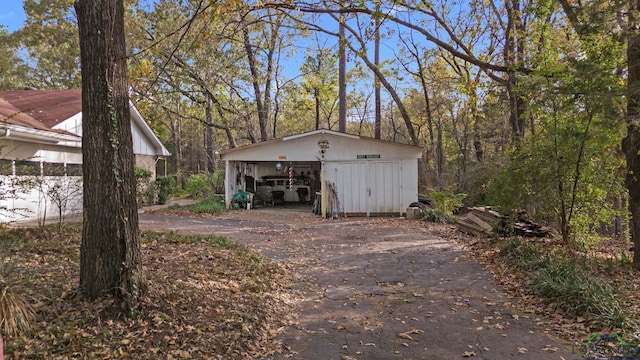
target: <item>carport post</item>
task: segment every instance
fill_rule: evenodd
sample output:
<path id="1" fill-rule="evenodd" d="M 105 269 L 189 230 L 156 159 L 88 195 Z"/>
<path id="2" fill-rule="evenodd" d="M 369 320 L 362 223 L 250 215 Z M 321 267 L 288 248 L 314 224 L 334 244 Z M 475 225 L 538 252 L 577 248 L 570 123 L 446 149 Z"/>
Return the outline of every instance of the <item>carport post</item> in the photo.
<path id="1" fill-rule="evenodd" d="M 327 198 L 326 193 L 325 172 L 325 161 L 323 158 L 321 161 L 321 173 L 320 171 L 321 179 L 321 212 L 322 218 L 326 218 L 327 210 Z"/>
<path id="2" fill-rule="evenodd" d="M 225 208 L 229 208 L 231 202 L 231 198 L 233 195 L 231 192 L 230 186 L 231 182 L 230 178 L 231 176 L 231 168 L 230 161 L 226 159 L 225 164 Z"/>

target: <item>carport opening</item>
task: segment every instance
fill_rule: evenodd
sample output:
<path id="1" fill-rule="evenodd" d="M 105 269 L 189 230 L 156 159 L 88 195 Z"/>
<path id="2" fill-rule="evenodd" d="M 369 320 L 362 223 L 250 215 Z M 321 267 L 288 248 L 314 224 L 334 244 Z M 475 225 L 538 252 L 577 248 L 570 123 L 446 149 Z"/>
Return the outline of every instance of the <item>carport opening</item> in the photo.
<path id="1" fill-rule="evenodd" d="M 321 162 L 303 162 L 279 161 L 275 162 L 257 162 L 236 164 L 236 180 L 238 188 L 251 194 L 251 208 L 256 209 L 264 208 L 295 207 L 307 208 L 310 212 L 317 199 L 321 188 Z"/>

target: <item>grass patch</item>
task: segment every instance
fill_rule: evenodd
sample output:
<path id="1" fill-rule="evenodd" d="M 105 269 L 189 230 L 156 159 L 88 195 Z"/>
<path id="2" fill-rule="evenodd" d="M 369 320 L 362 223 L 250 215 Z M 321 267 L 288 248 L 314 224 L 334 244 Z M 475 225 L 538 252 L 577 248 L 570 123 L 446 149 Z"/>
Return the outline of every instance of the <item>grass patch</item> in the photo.
<path id="1" fill-rule="evenodd" d="M 591 319 L 596 326 L 625 331 L 631 331 L 637 325 L 618 291 L 611 282 L 591 270 L 588 262 L 579 262 L 564 256 L 550 254 L 535 243 L 515 237 L 505 241 L 500 248 L 500 254 L 510 265 L 518 268 L 527 274 L 532 289 L 556 309 L 571 315 L 585 317 Z"/>
<path id="2" fill-rule="evenodd" d="M 225 202 L 223 196 L 215 196 L 207 199 L 200 200 L 193 204 L 184 206 L 174 205 L 168 207 L 168 210 L 177 210 L 195 213 L 202 214 L 215 214 L 220 212 L 225 209 Z"/>
<path id="3" fill-rule="evenodd" d="M 507 259 L 508 263 L 521 269 L 527 271 L 531 271 L 547 267 L 550 261 L 550 257 L 542 249 L 531 242 L 525 241 L 517 237 L 511 237 L 500 246 L 500 254 Z"/>
<path id="4" fill-rule="evenodd" d="M 240 244 L 223 237 L 212 235 L 184 235 L 171 232 L 142 232 L 142 258 L 149 289 L 139 313 L 132 317 L 122 317 L 117 299 L 108 297 L 94 301 L 85 300 L 78 291 L 81 224 L 75 224 L 58 233 L 53 228 L 0 230 L 0 239 L 15 239 L 11 258 L 16 261 L 15 280 L 24 285 L 21 290 L 34 310 L 36 318 L 29 329 L 21 329 L 19 336 L 5 336 L 5 353 L 12 358 L 66 359 L 71 358 L 132 358 L 155 359 L 180 358 L 213 358 L 236 359 L 258 358 L 276 352 L 279 345 L 273 341 L 279 327 L 284 326 L 290 306 L 289 291 L 290 279 L 278 264 Z"/>

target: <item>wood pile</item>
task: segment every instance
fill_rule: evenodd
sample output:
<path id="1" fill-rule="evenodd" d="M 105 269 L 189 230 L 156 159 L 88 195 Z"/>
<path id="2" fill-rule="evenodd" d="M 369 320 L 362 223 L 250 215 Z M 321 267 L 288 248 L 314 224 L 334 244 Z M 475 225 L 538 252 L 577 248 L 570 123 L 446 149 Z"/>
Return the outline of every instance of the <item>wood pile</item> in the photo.
<path id="1" fill-rule="evenodd" d="M 549 235 L 550 230 L 547 228 L 528 219 L 525 213 L 518 214 L 518 218 L 513 221 L 506 216 L 499 213 L 493 208 L 489 206 L 468 207 L 468 212 L 457 217 L 457 225 L 463 231 L 478 236 L 506 236 L 517 235 L 527 237 L 544 237 Z"/>

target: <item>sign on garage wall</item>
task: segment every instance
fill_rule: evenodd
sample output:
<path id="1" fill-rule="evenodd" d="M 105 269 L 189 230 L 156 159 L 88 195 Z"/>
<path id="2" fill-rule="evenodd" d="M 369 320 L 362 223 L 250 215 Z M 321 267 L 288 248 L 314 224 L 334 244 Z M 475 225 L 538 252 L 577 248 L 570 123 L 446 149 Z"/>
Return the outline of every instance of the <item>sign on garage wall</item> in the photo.
<path id="1" fill-rule="evenodd" d="M 359 154 L 355 157 L 357 157 L 357 159 L 380 159 L 381 157 L 381 155 L 379 154 Z"/>

